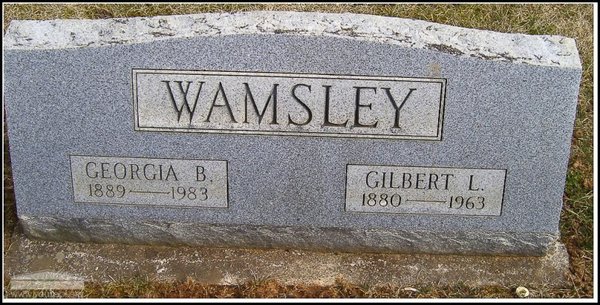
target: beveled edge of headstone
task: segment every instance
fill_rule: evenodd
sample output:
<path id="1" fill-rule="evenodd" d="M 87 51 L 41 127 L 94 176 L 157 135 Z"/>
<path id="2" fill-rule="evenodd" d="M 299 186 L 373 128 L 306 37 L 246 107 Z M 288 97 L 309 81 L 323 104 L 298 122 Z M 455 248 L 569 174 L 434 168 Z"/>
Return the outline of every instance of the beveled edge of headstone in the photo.
<path id="1" fill-rule="evenodd" d="M 512 62 L 543 66 L 551 66 L 567 68 L 582 68 L 575 39 L 554 35 L 534 35 L 503 33 L 476 29 L 470 29 L 417 20 L 349 13 L 339 14 L 315 12 L 269 11 L 254 11 L 234 13 L 212 13 L 185 15 L 85 20 L 12 20 L 3 39 L 4 50 L 39 50 L 110 46 L 115 45 L 145 43 L 163 40 L 211 36 L 264 34 L 281 34 L 310 36 L 333 37 L 397 45 L 408 48 L 432 50 L 462 57 L 472 57 L 486 60 Z"/>
<path id="2" fill-rule="evenodd" d="M 106 243 L 143 244 L 186 246 L 268 248 L 302 249 L 313 251 L 325 251 L 375 253 L 403 253 L 479 255 L 526 256 L 545 256 L 560 237 L 558 232 L 496 232 L 474 231 L 452 231 L 442 232 L 419 230 L 370 229 L 284 226 L 241 224 L 214 224 L 206 223 L 124 219 L 118 218 L 103 219 L 24 215 L 20 214 L 18 218 L 24 233 L 31 238 L 58 241 Z"/>

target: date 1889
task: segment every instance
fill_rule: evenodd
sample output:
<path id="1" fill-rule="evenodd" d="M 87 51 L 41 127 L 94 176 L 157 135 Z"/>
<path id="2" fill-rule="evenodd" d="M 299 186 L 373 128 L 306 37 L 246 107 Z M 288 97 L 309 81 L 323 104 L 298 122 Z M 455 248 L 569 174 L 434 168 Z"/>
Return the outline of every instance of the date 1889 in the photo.
<path id="1" fill-rule="evenodd" d="M 88 184 L 89 192 L 88 197 L 123 198 L 127 193 L 140 194 L 158 194 L 171 195 L 171 199 L 182 200 L 196 200 L 203 201 L 208 199 L 208 189 L 204 187 L 196 188 L 198 187 L 185 187 L 181 186 L 175 187 L 171 187 L 170 192 L 151 191 L 127 190 L 124 185 L 100 184 Z"/>
<path id="2" fill-rule="evenodd" d="M 213 160 L 203 160 L 132 157 L 74 156 L 70 156 L 73 186 L 74 203 L 93 203 L 155 206 L 170 208 L 188 207 L 193 208 L 228 208 L 227 161 Z"/>

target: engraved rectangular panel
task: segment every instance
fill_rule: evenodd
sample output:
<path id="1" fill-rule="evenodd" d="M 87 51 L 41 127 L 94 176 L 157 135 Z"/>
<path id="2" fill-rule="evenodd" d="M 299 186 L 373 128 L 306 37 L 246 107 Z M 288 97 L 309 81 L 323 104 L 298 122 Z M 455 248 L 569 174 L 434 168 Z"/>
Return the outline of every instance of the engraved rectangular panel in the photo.
<path id="1" fill-rule="evenodd" d="M 441 140 L 446 79 L 391 77 L 240 72 L 149 70 L 132 69 L 135 130 L 146 131 L 161 131 L 313 136 Z"/>
<path id="2" fill-rule="evenodd" d="M 74 202 L 83 203 L 116 204 L 143 205 L 173 207 L 205 207 L 228 208 L 228 193 L 227 162 L 211 160 L 165 159 L 151 158 L 123 157 L 74 156 L 70 157 L 73 188 Z"/>
<path id="3" fill-rule="evenodd" d="M 366 165 L 347 165 L 347 177 L 345 210 L 351 212 L 383 213 L 478 215 L 484 215 L 497 216 L 501 215 L 506 170 L 494 169 L 450 168 L 438 167 L 386 166 Z"/>

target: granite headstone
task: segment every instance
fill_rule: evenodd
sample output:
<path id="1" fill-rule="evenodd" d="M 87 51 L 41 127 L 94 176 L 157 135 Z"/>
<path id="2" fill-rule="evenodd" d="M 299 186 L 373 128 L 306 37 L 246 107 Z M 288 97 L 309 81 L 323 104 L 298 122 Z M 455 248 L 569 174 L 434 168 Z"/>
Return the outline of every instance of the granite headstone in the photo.
<path id="1" fill-rule="evenodd" d="M 12 21 L 4 37 L 5 103 L 18 216 L 23 229 L 30 237 L 69 241 L 214 246 L 299 248 L 332 251 L 526 255 L 543 256 L 559 239 L 559 222 L 581 71 L 575 40 L 561 36 L 508 34 L 419 21 L 366 15 L 287 12 L 248 12 L 97 20 Z"/>

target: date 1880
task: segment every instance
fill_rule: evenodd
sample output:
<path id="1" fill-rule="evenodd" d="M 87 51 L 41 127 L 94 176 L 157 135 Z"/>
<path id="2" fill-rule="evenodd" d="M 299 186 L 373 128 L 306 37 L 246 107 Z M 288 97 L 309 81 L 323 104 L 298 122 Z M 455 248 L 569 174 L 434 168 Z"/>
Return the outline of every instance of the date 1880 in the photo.
<path id="1" fill-rule="evenodd" d="M 346 196 L 345 211 L 350 212 L 404 214 L 454 215 L 465 216 L 501 216 L 502 208 L 504 187 L 507 171 L 503 169 L 488 169 L 466 168 L 405 166 L 381 165 L 362 165 L 348 164 L 346 176 Z"/>
<path id="2" fill-rule="evenodd" d="M 485 208 L 485 197 L 477 196 L 468 197 L 458 196 L 452 196 L 447 200 L 422 200 L 405 198 L 403 203 L 403 198 L 397 193 L 390 194 L 386 193 L 362 193 L 362 206 L 379 206 L 384 207 L 388 206 L 393 207 L 399 207 L 403 204 L 416 203 L 434 203 L 445 204 L 450 209 L 465 209 L 469 210 L 474 209 L 481 210 Z"/>

